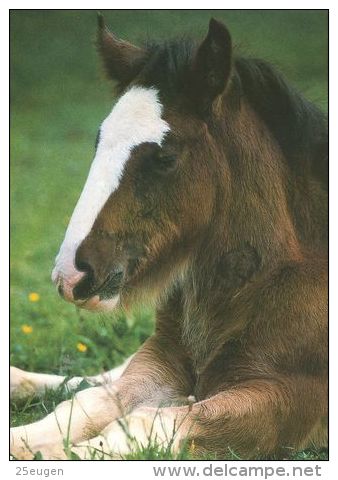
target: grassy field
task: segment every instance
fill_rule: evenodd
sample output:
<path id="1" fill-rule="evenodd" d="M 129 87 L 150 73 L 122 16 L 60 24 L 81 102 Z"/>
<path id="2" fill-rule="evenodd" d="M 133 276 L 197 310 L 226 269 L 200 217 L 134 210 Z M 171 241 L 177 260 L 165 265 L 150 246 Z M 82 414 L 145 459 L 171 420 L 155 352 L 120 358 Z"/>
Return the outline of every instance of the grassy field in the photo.
<path id="1" fill-rule="evenodd" d="M 11 287 L 11 363 L 21 368 L 37 371 L 67 375 L 89 375 L 111 368 L 133 353 L 153 330 L 153 312 L 149 309 L 108 316 L 94 316 L 65 303 L 58 297 L 50 280 L 52 265 L 73 208 L 83 185 L 93 156 L 95 136 L 100 123 L 110 110 L 114 95 L 111 85 L 103 78 L 94 47 L 96 24 L 96 11 L 17 11 L 11 11 Z M 177 11 L 171 10 L 149 11 L 103 11 L 106 20 L 116 34 L 135 42 L 149 38 L 168 38 L 183 34 L 202 37 L 207 30 L 208 19 L 212 16 L 226 22 L 240 51 L 272 61 L 309 98 L 326 110 L 327 100 L 327 14 L 323 11 Z M 44 415 L 60 400 L 61 392 L 47 395 L 45 402 L 29 400 L 25 406 L 12 405 L 12 425 L 30 422 Z M 302 452 L 295 454 L 295 458 L 325 459 L 326 454 L 317 452 Z M 151 450 L 135 456 L 163 458 L 160 453 Z"/>

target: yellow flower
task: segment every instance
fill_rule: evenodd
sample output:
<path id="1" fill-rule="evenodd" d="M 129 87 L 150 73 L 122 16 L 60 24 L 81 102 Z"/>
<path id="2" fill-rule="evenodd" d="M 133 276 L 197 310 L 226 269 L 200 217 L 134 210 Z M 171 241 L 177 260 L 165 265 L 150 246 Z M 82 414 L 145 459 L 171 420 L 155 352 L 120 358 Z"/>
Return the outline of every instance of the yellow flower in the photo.
<path id="1" fill-rule="evenodd" d="M 33 329 L 33 327 L 29 325 L 25 324 L 21 326 L 21 330 L 24 334 L 28 334 L 32 333 Z"/>
<path id="2" fill-rule="evenodd" d="M 80 342 L 78 342 L 77 345 L 77 349 L 78 351 L 83 353 L 86 352 L 88 347 L 84 344 Z"/>
<path id="3" fill-rule="evenodd" d="M 38 302 L 40 300 L 40 296 L 39 294 L 35 292 L 32 292 L 28 294 L 29 301 L 34 302 Z"/>

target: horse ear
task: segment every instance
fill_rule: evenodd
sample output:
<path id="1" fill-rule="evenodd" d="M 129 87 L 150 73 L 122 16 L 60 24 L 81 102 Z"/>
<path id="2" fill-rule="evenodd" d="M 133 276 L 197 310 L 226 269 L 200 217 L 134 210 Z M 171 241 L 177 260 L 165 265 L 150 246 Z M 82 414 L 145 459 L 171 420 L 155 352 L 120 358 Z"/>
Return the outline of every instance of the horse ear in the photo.
<path id="1" fill-rule="evenodd" d="M 106 26 L 102 15 L 98 13 L 98 23 L 97 46 L 99 52 L 102 58 L 105 69 L 110 79 L 126 84 L 134 78 L 143 66 L 145 58 L 145 51 L 142 49 L 118 38 L 110 32 Z"/>
<path id="2" fill-rule="evenodd" d="M 203 101 L 203 108 L 208 108 L 217 95 L 221 94 L 224 90 L 230 75 L 232 55 L 232 45 L 230 33 L 224 24 L 211 17 L 209 24 L 209 30 L 206 37 L 198 49 L 193 62 L 193 82 L 195 86 L 194 90 L 197 95 L 196 102 Z"/>

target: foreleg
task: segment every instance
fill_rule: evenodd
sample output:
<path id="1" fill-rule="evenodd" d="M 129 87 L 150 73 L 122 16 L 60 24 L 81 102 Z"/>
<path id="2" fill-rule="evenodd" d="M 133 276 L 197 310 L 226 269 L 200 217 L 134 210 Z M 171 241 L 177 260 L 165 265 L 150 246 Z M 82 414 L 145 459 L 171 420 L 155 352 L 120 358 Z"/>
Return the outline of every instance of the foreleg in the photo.
<path id="1" fill-rule="evenodd" d="M 10 390 L 11 400 L 20 400 L 32 396 L 42 396 L 49 390 L 56 390 L 63 386 L 66 392 L 71 392 L 76 390 L 84 379 L 89 385 L 93 386 L 102 385 L 113 382 L 119 378 L 130 362 L 133 356 L 130 356 L 124 363 L 109 371 L 95 376 L 75 377 L 68 379 L 64 376 L 24 371 L 15 367 L 11 367 L 10 372 Z"/>
<path id="2" fill-rule="evenodd" d="M 153 338 L 149 339 L 131 361 L 121 377 L 114 382 L 98 387 L 89 388 L 75 394 L 73 399 L 61 403 L 54 412 L 38 422 L 24 426 L 15 428 L 11 430 L 12 454 L 17 458 L 31 458 L 35 452 L 40 451 L 48 458 L 65 458 L 64 443 L 73 444 L 95 436 L 114 420 L 123 417 L 142 405 L 149 405 L 157 407 L 174 402 L 183 402 L 190 392 L 191 384 L 183 366 L 184 361 L 178 352 L 175 357 L 167 349 L 175 347 L 166 339 Z"/>
<path id="3" fill-rule="evenodd" d="M 242 458 L 254 458 L 293 451 L 304 448 L 316 441 L 318 447 L 326 445 L 325 416 L 325 388 L 313 379 L 296 378 L 281 382 L 274 382 L 270 380 L 259 380 L 246 383 L 189 406 L 179 407 L 155 408 L 144 407 L 133 412 L 126 418 L 124 424 L 116 421 L 107 426 L 99 435 L 88 442 L 83 442 L 74 447 L 74 451 L 82 458 L 114 458 L 123 456 L 154 441 L 162 448 L 170 448 L 174 454 L 186 447 L 196 456 L 208 452 L 221 458 L 225 458 L 234 454 Z"/>

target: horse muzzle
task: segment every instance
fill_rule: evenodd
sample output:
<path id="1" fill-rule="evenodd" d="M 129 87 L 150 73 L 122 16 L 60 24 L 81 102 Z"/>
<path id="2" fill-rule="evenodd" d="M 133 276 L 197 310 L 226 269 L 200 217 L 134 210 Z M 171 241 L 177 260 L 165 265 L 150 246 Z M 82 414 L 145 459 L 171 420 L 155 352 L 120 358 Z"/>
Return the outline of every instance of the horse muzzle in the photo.
<path id="1" fill-rule="evenodd" d="M 76 254 L 75 262 L 70 258 L 65 258 L 60 253 L 56 260 L 56 265 L 52 273 L 52 279 L 56 286 L 61 297 L 68 302 L 72 303 L 81 308 L 93 311 L 105 311 L 114 309 L 119 304 L 120 290 L 124 276 L 124 269 L 119 264 L 111 268 L 107 274 L 102 271 L 98 271 L 93 264 Z"/>

